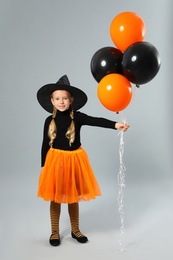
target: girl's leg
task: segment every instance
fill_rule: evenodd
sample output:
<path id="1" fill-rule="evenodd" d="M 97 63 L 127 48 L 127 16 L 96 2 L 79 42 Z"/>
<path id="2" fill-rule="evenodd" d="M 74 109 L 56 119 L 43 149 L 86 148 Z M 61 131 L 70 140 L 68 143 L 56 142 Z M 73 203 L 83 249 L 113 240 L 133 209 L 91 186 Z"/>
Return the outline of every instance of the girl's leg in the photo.
<path id="1" fill-rule="evenodd" d="M 60 244 L 59 231 L 59 223 L 61 208 L 61 204 L 57 203 L 53 201 L 51 201 L 50 204 L 50 213 L 51 225 L 51 229 L 52 235 L 51 233 L 50 239 L 49 241 L 52 246 L 58 246 Z"/>
<path id="2" fill-rule="evenodd" d="M 77 203 L 71 203 L 73 204 L 68 204 L 68 210 L 70 218 L 71 226 L 71 230 L 72 230 L 71 234 L 73 238 L 75 238 L 78 242 L 82 243 L 86 243 L 88 241 L 87 237 L 82 234 L 79 229 L 79 204 Z"/>

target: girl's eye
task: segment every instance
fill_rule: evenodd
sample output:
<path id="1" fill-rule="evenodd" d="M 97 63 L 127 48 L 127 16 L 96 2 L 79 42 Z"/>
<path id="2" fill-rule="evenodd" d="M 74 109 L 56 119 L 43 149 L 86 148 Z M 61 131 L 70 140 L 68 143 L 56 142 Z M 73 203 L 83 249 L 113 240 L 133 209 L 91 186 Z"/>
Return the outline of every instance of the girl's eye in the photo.
<path id="1" fill-rule="evenodd" d="M 68 97 L 64 97 L 63 100 L 68 100 Z M 59 98 L 55 98 L 57 101 L 61 99 Z"/>

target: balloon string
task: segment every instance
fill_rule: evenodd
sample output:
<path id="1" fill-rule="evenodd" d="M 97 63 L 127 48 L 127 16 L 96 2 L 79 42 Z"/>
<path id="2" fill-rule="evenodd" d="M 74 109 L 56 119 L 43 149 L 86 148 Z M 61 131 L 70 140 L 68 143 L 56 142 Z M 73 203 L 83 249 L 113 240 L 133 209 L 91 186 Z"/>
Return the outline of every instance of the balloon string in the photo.
<path id="1" fill-rule="evenodd" d="M 120 131 L 118 135 L 120 134 L 119 152 L 119 160 L 120 160 L 118 176 L 118 196 L 117 200 L 118 204 L 118 210 L 120 218 L 121 227 L 120 228 L 120 240 L 119 238 L 120 251 L 122 252 L 126 251 L 126 250 L 123 245 L 123 239 L 125 232 L 125 228 L 124 207 L 124 203 L 123 198 L 124 200 L 124 194 L 123 190 L 125 187 L 125 173 L 126 169 L 124 164 L 123 162 L 124 146 L 123 131 Z"/>
<path id="2" fill-rule="evenodd" d="M 123 240 L 125 233 L 125 222 L 124 203 L 124 197 L 125 179 L 125 174 L 126 168 L 123 162 L 124 148 L 124 135 L 123 137 L 124 132 L 122 131 L 120 131 L 117 136 L 121 135 L 120 136 L 119 151 L 119 164 L 118 181 L 118 195 L 117 199 L 118 205 L 118 210 L 120 218 L 120 225 L 121 223 L 120 230 L 120 239 L 119 237 L 120 252 L 125 252 L 126 250 L 123 244 Z M 127 123 L 127 114 L 129 114 L 129 113 L 134 102 L 135 95 L 136 93 L 136 89 L 140 87 L 138 86 L 134 86 L 136 87 L 132 88 L 133 93 L 132 97 L 131 106 L 129 106 L 128 111 L 128 113 L 126 108 L 126 112 L 127 112 L 126 116 L 123 117 L 122 121 L 124 124 Z M 119 251 L 118 249 L 117 251 Z"/>

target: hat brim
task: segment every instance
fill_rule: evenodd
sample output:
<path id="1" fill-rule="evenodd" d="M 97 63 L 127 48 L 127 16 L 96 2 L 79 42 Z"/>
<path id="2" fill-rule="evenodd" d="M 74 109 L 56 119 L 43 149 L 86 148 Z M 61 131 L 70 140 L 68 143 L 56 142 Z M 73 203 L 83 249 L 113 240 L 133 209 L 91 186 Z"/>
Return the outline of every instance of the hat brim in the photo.
<path id="1" fill-rule="evenodd" d="M 37 94 L 37 98 L 39 103 L 47 112 L 52 113 L 53 111 L 53 106 L 51 100 L 51 94 L 56 90 L 65 90 L 69 92 L 74 99 L 72 105 L 73 110 L 77 110 L 84 106 L 86 104 L 87 100 L 88 99 L 86 94 L 80 89 L 75 87 L 63 84 L 51 83 L 53 84 L 49 84 L 45 85 L 38 90 Z"/>

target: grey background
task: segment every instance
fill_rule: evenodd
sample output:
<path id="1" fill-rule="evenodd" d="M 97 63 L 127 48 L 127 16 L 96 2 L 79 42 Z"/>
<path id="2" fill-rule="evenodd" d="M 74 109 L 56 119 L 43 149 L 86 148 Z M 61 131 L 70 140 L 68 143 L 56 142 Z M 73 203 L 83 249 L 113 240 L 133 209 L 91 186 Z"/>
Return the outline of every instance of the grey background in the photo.
<path id="1" fill-rule="evenodd" d="M 0 201 L 1 205 L 0 224 L 0 256 L 1 260 L 18 259 L 57 259 L 60 255 L 62 259 L 77 255 L 83 259 L 97 259 L 102 256 L 109 259 L 149 259 L 153 258 L 162 259 L 173 255 L 172 243 L 173 235 L 172 219 L 173 215 L 172 196 L 172 158 L 173 146 L 172 135 L 173 127 L 172 108 L 172 40 L 172 0 L 128 1 L 108 0 L 104 1 L 94 0 L 90 1 L 78 0 L 35 0 L 0 0 L 0 33 L 1 37 L 0 48 L 0 91 L 1 95 L 0 110 L 1 123 L 0 132 Z M 40 169 L 40 150 L 44 120 L 49 114 L 38 105 L 36 98 L 36 92 L 44 84 L 57 81 L 63 74 L 67 74 L 72 84 L 83 89 L 87 94 L 89 99 L 87 104 L 81 111 L 94 116 L 101 116 L 119 121 L 125 118 L 131 126 L 128 132 L 124 134 L 125 150 L 123 158 L 126 169 L 126 182 L 124 202 L 126 232 L 124 242 L 127 252 L 121 253 L 115 253 L 119 246 L 120 227 L 119 216 L 117 209 L 117 195 L 118 191 L 117 174 L 119 170 L 119 139 L 118 132 L 99 128 L 85 127 L 82 131 L 82 143 L 89 156 L 93 169 L 98 180 L 102 191 L 102 197 L 88 203 L 81 203 L 81 228 L 91 241 L 85 245 L 76 244 L 70 237 L 70 227 L 66 205 L 62 206 L 61 229 L 62 245 L 58 248 L 51 248 L 47 242 L 50 234 L 49 219 L 49 204 L 37 198 L 37 186 Z M 118 115 L 105 109 L 100 103 L 97 97 L 97 83 L 91 75 L 90 62 L 93 55 L 100 48 L 114 45 L 111 40 L 109 32 L 110 23 L 117 14 L 126 11 L 133 11 L 142 17 L 146 26 L 146 35 L 144 40 L 153 44 L 159 51 L 161 58 L 161 67 L 159 72 L 153 80 L 135 90 L 134 98 L 128 107 Z"/>

